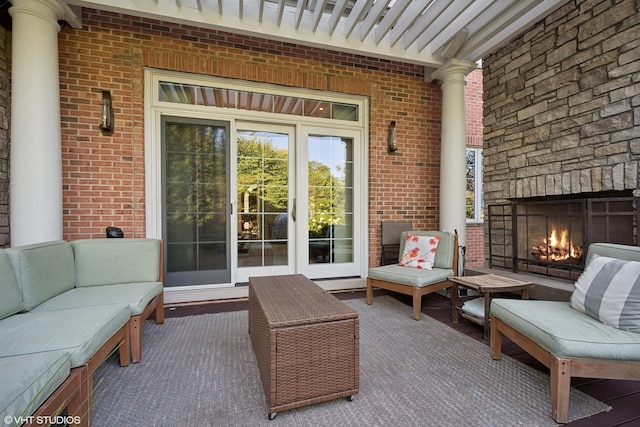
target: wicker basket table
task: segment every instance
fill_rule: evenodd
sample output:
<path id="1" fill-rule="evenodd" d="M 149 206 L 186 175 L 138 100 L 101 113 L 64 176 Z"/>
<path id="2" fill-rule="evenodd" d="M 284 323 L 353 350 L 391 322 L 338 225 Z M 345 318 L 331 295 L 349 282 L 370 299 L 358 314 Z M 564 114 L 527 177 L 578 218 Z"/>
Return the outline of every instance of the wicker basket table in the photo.
<path id="1" fill-rule="evenodd" d="M 249 278 L 249 330 L 267 400 L 269 419 L 273 419 L 278 411 L 286 410 L 344 397 L 350 400 L 359 392 L 359 322 L 358 313 L 302 275 L 265 276 Z"/>

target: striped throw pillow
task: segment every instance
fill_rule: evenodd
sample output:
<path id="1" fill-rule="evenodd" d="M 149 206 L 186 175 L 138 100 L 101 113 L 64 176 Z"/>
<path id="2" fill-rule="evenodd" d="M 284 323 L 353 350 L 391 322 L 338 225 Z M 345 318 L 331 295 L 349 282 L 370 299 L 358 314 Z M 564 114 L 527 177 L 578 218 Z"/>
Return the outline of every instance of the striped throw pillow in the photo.
<path id="1" fill-rule="evenodd" d="M 594 255 L 589 264 L 577 280 L 575 284 L 575 289 L 571 297 L 571 306 L 576 309 L 606 324 L 616 328 L 633 332 L 640 332 L 640 262 L 623 260 Z"/>

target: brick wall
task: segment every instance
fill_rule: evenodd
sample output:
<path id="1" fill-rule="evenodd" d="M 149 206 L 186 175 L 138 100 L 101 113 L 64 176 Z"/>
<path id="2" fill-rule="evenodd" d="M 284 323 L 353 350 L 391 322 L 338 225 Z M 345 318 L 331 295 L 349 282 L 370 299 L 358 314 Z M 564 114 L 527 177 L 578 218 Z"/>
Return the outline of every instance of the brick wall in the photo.
<path id="1" fill-rule="evenodd" d="M 637 190 L 640 155 L 640 49 L 637 38 L 640 31 L 640 5 L 636 0 L 604 1 L 588 1 L 574 0 L 567 3 L 507 46 L 484 59 L 484 157 L 485 161 L 484 178 L 485 204 L 500 203 L 515 198 L 520 198 L 618 190 Z"/>
<path id="2" fill-rule="evenodd" d="M 466 124 L 467 146 L 477 146 L 481 148 L 483 143 L 482 141 L 484 128 L 483 121 L 483 72 L 480 68 L 471 72 L 466 76 L 465 97 Z"/>
<path id="3" fill-rule="evenodd" d="M 11 43 L 10 33 L 5 28 L 0 26 L 0 247 L 6 247 L 10 245 L 9 222 L 9 130 L 10 114 L 9 91 L 9 76 L 10 70 L 8 49 Z"/>
<path id="4" fill-rule="evenodd" d="M 422 67 L 249 37 L 84 9 L 82 30 L 64 29 L 59 35 L 62 111 L 64 239 L 103 237 L 105 226 L 114 225 L 122 227 L 127 237 L 145 236 L 143 113 L 143 69 L 149 67 L 310 89 L 368 96 L 370 100 L 369 159 L 369 265 L 378 264 L 380 249 L 380 220 L 411 220 L 415 228 L 438 228 L 441 90 L 437 85 L 425 82 Z M 114 103 L 116 128 L 113 136 L 102 136 L 98 128 L 101 90 L 111 90 Z M 392 156 L 387 153 L 387 128 L 391 120 L 397 120 L 398 152 Z"/>
<path id="5" fill-rule="evenodd" d="M 477 69 L 466 75 L 465 98 L 467 147 L 472 148 L 482 148 L 483 142 L 483 124 L 482 120 L 483 108 L 483 74 L 482 69 Z M 482 223 L 468 223 L 466 227 L 466 246 L 465 263 L 466 267 L 475 267 L 484 265 L 484 231 Z"/>

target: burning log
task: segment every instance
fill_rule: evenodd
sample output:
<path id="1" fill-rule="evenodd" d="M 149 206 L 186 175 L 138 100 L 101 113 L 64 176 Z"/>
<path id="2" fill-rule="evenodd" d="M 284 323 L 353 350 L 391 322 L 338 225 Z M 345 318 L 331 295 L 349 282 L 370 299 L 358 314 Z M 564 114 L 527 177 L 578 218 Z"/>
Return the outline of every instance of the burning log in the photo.
<path id="1" fill-rule="evenodd" d="M 572 241 L 568 237 L 568 232 L 566 229 L 561 231 L 560 236 L 562 237 L 558 238 L 556 227 L 552 225 L 552 230 L 548 239 L 544 238 L 542 243 L 535 243 L 531 249 L 531 255 L 535 258 L 542 261 L 563 261 L 572 259 L 577 260 L 582 258 L 582 248 L 574 245 Z"/>

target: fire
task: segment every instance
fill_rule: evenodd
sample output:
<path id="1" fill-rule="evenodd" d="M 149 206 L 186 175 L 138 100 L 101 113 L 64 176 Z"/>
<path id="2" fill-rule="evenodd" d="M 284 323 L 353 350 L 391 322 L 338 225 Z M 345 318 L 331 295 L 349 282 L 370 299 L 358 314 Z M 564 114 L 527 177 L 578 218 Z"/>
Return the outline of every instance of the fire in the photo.
<path id="1" fill-rule="evenodd" d="M 552 226 L 551 232 L 548 238 L 544 238 L 542 244 L 535 244 L 532 249 L 532 254 L 540 260 L 547 261 L 561 261 L 571 259 L 580 259 L 582 256 L 582 248 L 578 246 L 575 246 L 568 236 L 568 230 L 564 229 L 558 233 L 556 227 Z"/>

